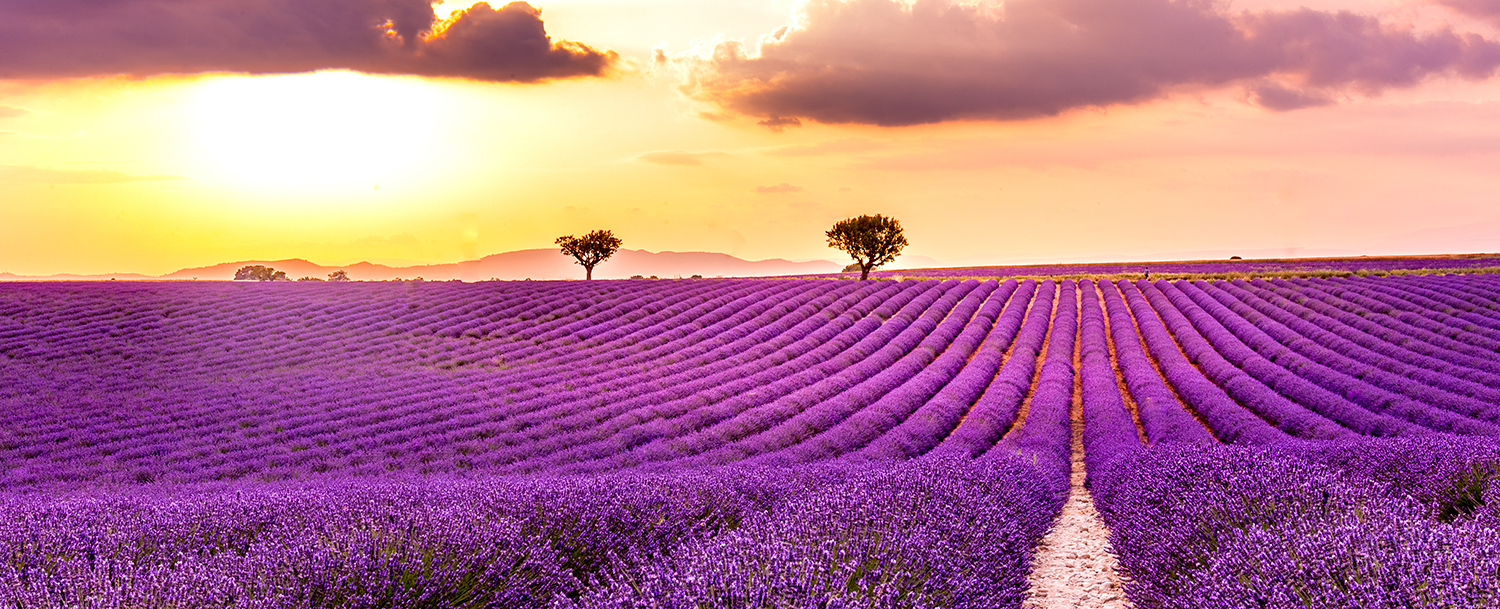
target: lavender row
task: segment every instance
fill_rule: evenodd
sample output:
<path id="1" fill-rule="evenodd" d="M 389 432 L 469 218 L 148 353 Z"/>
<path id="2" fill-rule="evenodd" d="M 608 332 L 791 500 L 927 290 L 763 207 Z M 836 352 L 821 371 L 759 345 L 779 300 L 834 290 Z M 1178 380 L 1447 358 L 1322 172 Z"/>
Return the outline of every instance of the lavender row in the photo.
<path id="1" fill-rule="evenodd" d="M 1006 354 L 1021 330 L 1038 285 L 1032 280 L 1018 285 L 1013 279 L 1005 284 L 1010 293 L 998 318 L 993 323 L 987 336 L 959 373 L 933 397 L 921 405 L 909 416 L 858 452 L 858 456 L 874 460 L 906 459 L 926 454 L 949 434 L 991 384 L 1005 359 Z"/>
<path id="2" fill-rule="evenodd" d="M 1155 285 L 1144 284 L 1143 288 L 1156 303 L 1159 310 L 1174 309 L 1173 318 L 1186 318 L 1190 323 L 1177 325 L 1179 341 L 1192 353 L 1195 346 L 1221 378 L 1216 379 L 1223 387 L 1237 387 L 1239 402 L 1264 404 L 1259 410 L 1276 411 L 1279 418 L 1288 419 L 1298 416 L 1328 430 L 1325 437 L 1332 438 L 1347 434 L 1347 429 L 1368 436 L 1425 435 L 1429 430 L 1403 419 L 1377 414 L 1289 371 L 1285 366 L 1302 369 L 1308 363 L 1287 351 L 1267 354 L 1281 357 L 1280 366 L 1245 344 L 1238 335 L 1252 333 L 1254 327 L 1241 318 L 1231 316 L 1222 320 L 1211 315 L 1181 291 L 1167 282 L 1159 282 Z M 1302 432 L 1302 437 L 1317 437 Z M 1201 347 L 1208 347 L 1211 351 L 1203 352 Z M 1200 367 L 1211 368 L 1200 361 Z"/>
<path id="3" fill-rule="evenodd" d="M 1107 322 L 1119 372 L 1136 407 L 1142 431 L 1148 444 L 1172 441 L 1196 443 L 1217 441 L 1214 435 L 1189 412 L 1188 407 L 1166 383 L 1164 374 L 1158 370 L 1155 362 L 1143 346 L 1139 328 L 1129 308 L 1125 306 L 1115 286 L 1108 282 L 1099 282 L 1098 287 L 1108 308 Z M 1168 359 L 1183 384 L 1194 382 L 1186 369 L 1181 367 L 1179 359 Z M 1152 334 L 1158 347 L 1166 347 L 1159 334 Z"/>
<path id="4" fill-rule="evenodd" d="M 1341 369 L 1379 387 L 1492 423 L 1500 416 L 1489 404 L 1500 401 L 1500 391 L 1462 376 L 1463 371 L 1441 360 L 1402 349 L 1272 293 L 1258 294 L 1239 284 L 1208 285 L 1207 290 L 1240 314 L 1300 353 L 1328 366 Z M 1269 319 L 1264 322 L 1257 321 L 1261 313 Z"/>
<path id="5" fill-rule="evenodd" d="M 976 282 L 950 282 L 939 299 L 903 327 L 899 316 L 887 323 L 891 330 L 901 330 L 868 356 L 842 369 L 835 376 L 777 402 L 751 410 L 697 434 L 696 441 L 712 443 L 707 450 L 664 455 L 671 464 L 727 463 L 778 451 L 809 440 L 877 400 L 912 376 L 931 359 L 931 349 L 916 351 L 923 343 L 945 346 L 968 321 L 965 316 L 954 323 L 943 323 L 949 313 L 974 287 Z"/>
<path id="6" fill-rule="evenodd" d="M 743 606 L 879 606 L 1020 607 L 1031 551 L 1060 506 L 1041 472 L 1016 460 L 925 459 L 892 466 L 827 465 L 776 469 L 744 468 L 653 475 L 633 474 L 567 478 L 413 479 L 327 479 L 312 483 L 244 484 L 184 488 L 149 486 L 118 493 L 6 496 L 0 515 L 0 607 L 377 607 L 452 606 L 577 608 Z"/>
<path id="7" fill-rule="evenodd" d="M 1149 450 L 1129 452 L 1091 479 L 1096 504 L 1111 532 L 1111 544 L 1130 580 L 1125 590 L 1136 606 L 1191 609 L 1345 607 L 1490 607 L 1500 596 L 1500 502 L 1495 501 L 1492 481 L 1500 476 L 1500 447 L 1488 440 L 1435 437 L 1343 440 L 1329 443 L 1243 446 L 1162 444 Z"/>
<path id="8" fill-rule="evenodd" d="M 1309 388 L 1294 382 L 1288 383 L 1285 392 L 1291 397 L 1305 399 L 1333 392 L 1371 411 L 1389 414 L 1431 429 L 1471 435 L 1500 436 L 1500 427 L 1444 409 L 1444 405 L 1455 406 L 1464 412 L 1482 412 L 1489 409 L 1486 404 L 1419 384 L 1361 363 L 1300 336 L 1288 328 L 1257 313 L 1215 286 L 1183 284 L 1180 290 L 1206 310 L 1266 360 L 1261 363 L 1262 367 L 1275 365 L 1317 385 Z M 1388 391 L 1382 386 L 1390 386 L 1405 390 L 1405 395 Z M 1412 395 L 1425 397 L 1431 404 L 1413 399 Z M 1379 435 L 1361 430 L 1368 435 Z"/>
<path id="9" fill-rule="evenodd" d="M 1459 329 L 1475 329 L 1484 332 L 1492 338 L 1500 327 L 1500 320 L 1494 317 L 1500 304 L 1473 294 L 1447 287 L 1440 282 L 1431 282 L 1427 285 L 1416 284 L 1409 282 L 1387 282 L 1380 284 L 1371 284 L 1360 282 L 1356 284 L 1404 301 L 1406 305 L 1425 309 L 1430 314 L 1437 315 L 1440 320 Z"/>
<path id="10" fill-rule="evenodd" d="M 388 403 L 386 407 L 381 409 L 381 412 L 390 412 L 390 408 L 398 405 L 395 403 Z M 490 413 L 489 418 L 493 418 L 495 413 Z M 392 420 L 388 417 L 386 417 L 387 422 L 388 421 Z M 279 430 L 277 434 L 281 433 Z M 409 400 L 403 400 L 404 402 Z M 509 398 L 506 399 L 509 401 Z M 388 384 L 388 382 L 384 384 Z M 412 405 L 415 406 L 415 404 Z"/>
<path id="11" fill-rule="evenodd" d="M 1443 303 L 1424 296 L 1402 291 L 1395 285 L 1381 284 L 1375 285 L 1352 281 L 1342 285 L 1349 293 L 1359 295 L 1381 311 L 1455 340 L 1493 351 L 1500 350 L 1500 332 L 1489 326 L 1494 322 L 1482 316 L 1467 319 Z"/>
<path id="12" fill-rule="evenodd" d="M 953 381 L 991 330 L 993 321 L 1010 294 L 994 294 L 995 282 L 986 282 L 972 292 L 915 350 L 895 366 L 909 368 L 913 372 L 907 379 L 838 423 L 803 442 L 752 461 L 763 463 L 792 463 L 816 461 L 841 456 L 861 449 L 893 428 Z"/>
<path id="13" fill-rule="evenodd" d="M 520 466 L 531 469 L 577 463 L 572 469 L 597 471 L 632 465 L 676 460 L 722 446 L 726 432 L 733 440 L 764 429 L 766 422 L 758 430 L 746 421 L 775 421 L 795 413 L 798 398 L 834 395 L 844 383 L 870 375 L 886 363 L 898 358 L 924 337 L 923 330 L 909 327 L 920 318 L 942 317 L 943 312 L 930 311 L 947 293 L 974 285 L 951 283 L 945 285 L 919 284 L 909 286 L 900 296 L 886 301 L 875 313 L 862 319 L 841 340 L 818 345 L 815 355 L 819 361 L 788 363 L 777 367 L 777 377 L 762 385 L 746 384 L 741 394 L 715 390 L 709 392 L 723 401 L 704 402 L 702 394 L 688 398 L 690 407 L 674 417 L 644 422 L 645 436 L 626 435 L 595 438 L 596 444 L 583 446 L 579 452 L 566 452 L 551 456 L 539 453 L 541 460 Z"/>
<path id="14" fill-rule="evenodd" d="M 962 418 L 961 422 L 936 446 L 935 451 L 958 453 L 972 457 L 981 455 L 996 443 L 1012 426 L 1025 400 L 1030 393 L 1037 366 L 1037 361 L 1050 327 L 1057 290 L 1054 282 L 1046 281 L 1039 286 L 1038 294 L 1032 302 L 1025 321 L 1000 370 Z"/>
<path id="15" fill-rule="evenodd" d="M 1014 454 L 1044 470 L 1058 472 L 1060 478 L 1070 473 L 1072 445 L 1072 414 L 1076 372 L 1074 364 L 1079 324 L 1077 286 L 1073 280 L 1064 280 L 1061 285 L 1043 362 L 1025 412 L 999 442 L 987 449 L 982 458 L 992 458 L 996 454 L 1005 455 Z"/>
<path id="16" fill-rule="evenodd" d="M 1251 283 L 1319 311 L 1364 332 L 1378 337 L 1401 348 L 1449 362 L 1458 366 L 1491 375 L 1500 375 L 1500 362 L 1484 350 L 1423 329 L 1411 326 L 1389 316 L 1377 314 L 1334 293 L 1325 292 L 1320 286 L 1307 285 L 1295 286 L 1278 282 L 1256 282 Z"/>
<path id="17" fill-rule="evenodd" d="M 1082 406 L 1080 415 L 1083 421 L 1081 436 L 1085 466 L 1090 478 L 1096 478 L 1114 461 L 1143 447 L 1141 430 L 1126 403 L 1113 367 L 1106 321 L 1098 294 L 1092 281 L 1084 280 L 1080 282 L 1081 295 L 1079 350 L 1081 367 L 1079 371 Z M 1138 342 L 1135 355 L 1141 357 Z"/>
<path id="18" fill-rule="evenodd" d="M 1112 309 L 1126 307 L 1119 290 L 1123 290 L 1129 302 L 1128 307 L 1136 321 L 1136 325 L 1151 355 L 1174 390 L 1214 433 L 1216 438 L 1233 443 L 1275 443 L 1288 440 L 1292 437 L 1237 403 L 1221 388 L 1208 379 L 1184 354 L 1162 320 L 1130 283 L 1122 281 L 1117 284 L 1103 283 L 1107 306 Z"/>
<path id="19" fill-rule="evenodd" d="M 839 378 L 849 379 L 864 375 L 905 353 L 912 341 L 924 335 L 933 319 L 942 317 L 955 301 L 975 285 L 971 283 L 926 290 L 905 303 L 887 324 L 879 324 L 876 318 L 871 318 L 858 342 L 843 342 L 841 351 L 825 350 L 838 356 L 779 365 L 777 376 L 759 378 L 750 377 L 738 386 L 749 394 L 737 395 L 733 387 L 713 389 L 713 393 L 728 399 L 716 404 L 695 394 L 669 412 L 645 403 L 641 412 L 626 420 L 638 423 L 618 434 L 588 434 L 591 443 L 574 450 L 553 454 L 539 453 L 541 460 L 527 466 L 552 468 L 581 461 L 604 460 L 612 468 L 636 449 L 650 450 L 649 446 L 705 433 L 705 428 L 735 425 L 737 418 L 748 413 L 765 413 L 776 399 L 823 391 L 836 386 Z M 668 460 L 684 457 L 701 451 L 665 455 Z"/>

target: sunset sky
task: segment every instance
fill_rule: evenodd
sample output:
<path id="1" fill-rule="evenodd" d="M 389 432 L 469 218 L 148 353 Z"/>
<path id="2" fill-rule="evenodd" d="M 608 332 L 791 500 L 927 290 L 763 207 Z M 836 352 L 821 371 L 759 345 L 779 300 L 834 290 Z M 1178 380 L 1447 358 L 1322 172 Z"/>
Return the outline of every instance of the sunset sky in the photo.
<path id="1" fill-rule="evenodd" d="M 325 264 L 453 262 L 511 250 L 547 247 L 560 235 L 609 227 L 632 249 L 725 252 L 742 258 L 843 259 L 824 243 L 823 231 L 839 219 L 864 213 L 895 215 L 907 230 L 907 265 L 1227 256 L 1496 252 L 1500 238 L 1500 0 L 1006 0 L 549 0 L 505 5 L 389 0 L 0 0 L 0 272 L 24 274 L 135 272 L 153 274 L 232 260 L 302 258 Z"/>

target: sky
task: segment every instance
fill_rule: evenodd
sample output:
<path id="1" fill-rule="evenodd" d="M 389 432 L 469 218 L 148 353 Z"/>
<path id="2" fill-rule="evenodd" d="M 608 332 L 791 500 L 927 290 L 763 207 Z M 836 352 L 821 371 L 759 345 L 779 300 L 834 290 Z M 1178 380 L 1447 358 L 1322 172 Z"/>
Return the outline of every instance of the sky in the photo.
<path id="1" fill-rule="evenodd" d="M 723 252 L 746 259 L 843 260 L 822 235 L 838 219 L 876 213 L 899 218 L 910 243 L 897 267 L 1023 262 L 1496 252 L 1500 243 L 1500 0 L 540 0 L 502 4 L 404 0 L 0 0 L 0 271 L 24 275 L 133 272 L 154 275 L 227 261 L 302 258 L 328 265 L 445 263 L 552 245 L 558 236 L 609 228 L 631 249 Z"/>

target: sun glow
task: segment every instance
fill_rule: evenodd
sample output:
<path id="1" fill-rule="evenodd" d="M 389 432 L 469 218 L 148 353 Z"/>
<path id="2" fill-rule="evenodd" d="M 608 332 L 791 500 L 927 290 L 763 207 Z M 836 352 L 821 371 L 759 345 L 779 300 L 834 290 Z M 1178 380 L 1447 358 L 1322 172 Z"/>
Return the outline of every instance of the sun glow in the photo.
<path id="1" fill-rule="evenodd" d="M 383 184 L 409 182 L 431 175 L 438 147 L 439 90 L 416 79 L 371 76 L 347 72 L 323 72 L 310 74 L 264 77 L 215 77 L 201 82 L 193 106 L 193 129 L 205 175 L 245 188 L 318 192 L 376 188 Z"/>

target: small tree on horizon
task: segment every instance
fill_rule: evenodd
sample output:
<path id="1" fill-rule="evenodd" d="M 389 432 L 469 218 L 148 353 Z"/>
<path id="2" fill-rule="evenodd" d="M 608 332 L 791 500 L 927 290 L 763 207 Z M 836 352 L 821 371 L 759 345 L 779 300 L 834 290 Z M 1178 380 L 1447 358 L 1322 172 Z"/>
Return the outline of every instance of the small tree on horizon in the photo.
<path id="1" fill-rule="evenodd" d="M 586 280 L 591 280 L 594 267 L 610 257 L 620 248 L 622 241 L 616 237 L 608 230 L 595 230 L 581 237 L 576 237 L 569 235 L 559 237 L 555 243 L 561 247 L 561 253 L 573 256 L 578 264 L 584 267 L 586 271 Z"/>
<path id="2" fill-rule="evenodd" d="M 894 260 L 908 243 L 903 233 L 900 223 L 894 218 L 877 215 L 863 215 L 838 222 L 826 234 L 829 246 L 849 254 L 861 272 L 860 281 L 867 280 L 871 270 Z"/>
<path id="3" fill-rule="evenodd" d="M 290 281 L 290 278 L 286 275 L 285 271 L 278 271 L 273 268 L 262 265 L 248 265 L 237 270 L 234 279 L 239 280 L 270 281 Z"/>
<path id="4" fill-rule="evenodd" d="M 333 282 L 346 282 L 351 281 L 346 271 L 344 270 L 337 270 L 329 274 L 329 277 L 328 281 Z"/>

